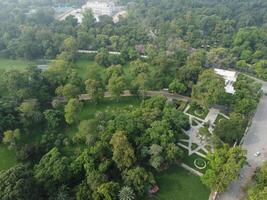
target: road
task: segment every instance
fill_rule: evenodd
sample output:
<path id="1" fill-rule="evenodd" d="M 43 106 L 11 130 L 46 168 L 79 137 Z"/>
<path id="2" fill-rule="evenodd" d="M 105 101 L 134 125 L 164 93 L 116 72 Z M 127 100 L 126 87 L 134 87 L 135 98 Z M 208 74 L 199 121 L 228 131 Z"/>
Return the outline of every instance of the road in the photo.
<path id="1" fill-rule="evenodd" d="M 240 172 L 240 177 L 229 186 L 228 190 L 221 194 L 215 199 L 220 200 L 240 200 L 244 198 L 245 194 L 244 189 L 251 179 L 256 168 L 261 166 L 264 161 L 267 160 L 267 96 L 264 95 L 261 100 L 258 106 L 250 128 L 249 129 L 247 134 L 244 139 L 243 148 L 247 150 L 247 160 L 249 164 L 244 167 Z M 263 93 L 267 93 L 267 83 L 257 79 L 256 80 L 262 84 Z M 254 154 L 258 151 L 262 153 L 259 157 L 255 157 Z"/>

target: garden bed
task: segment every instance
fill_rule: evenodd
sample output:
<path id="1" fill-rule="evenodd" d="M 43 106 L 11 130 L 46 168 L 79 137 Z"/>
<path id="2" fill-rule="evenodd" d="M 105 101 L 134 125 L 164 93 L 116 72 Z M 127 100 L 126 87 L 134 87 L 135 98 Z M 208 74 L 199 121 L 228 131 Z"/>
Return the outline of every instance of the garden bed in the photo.
<path id="1" fill-rule="evenodd" d="M 198 169 L 195 165 L 194 163 L 196 159 L 204 159 L 207 163 L 207 160 L 206 159 L 201 157 L 196 154 L 195 153 L 189 156 L 188 155 L 188 151 L 183 149 L 183 152 L 184 150 L 186 156 L 182 159 L 182 162 L 196 170 L 202 173 L 206 173 L 205 172 L 207 169 L 207 167 L 203 169 Z"/>
<path id="2" fill-rule="evenodd" d="M 191 104 L 189 109 L 188 109 L 187 113 L 199 118 L 204 120 L 208 114 L 209 110 L 207 109 L 205 109 L 198 105 L 196 106 L 197 105 L 192 106 L 192 104 Z"/>

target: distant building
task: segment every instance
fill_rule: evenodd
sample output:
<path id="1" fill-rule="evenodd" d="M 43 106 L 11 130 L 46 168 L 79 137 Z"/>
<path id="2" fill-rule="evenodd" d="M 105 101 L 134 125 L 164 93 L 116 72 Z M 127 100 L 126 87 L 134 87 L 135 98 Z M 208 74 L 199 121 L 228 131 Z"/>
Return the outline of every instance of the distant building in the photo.
<path id="1" fill-rule="evenodd" d="M 225 79 L 225 89 L 226 93 L 234 94 L 235 93 L 234 84 L 236 82 L 237 78 L 237 72 L 226 70 L 215 68 L 214 70 L 216 74 L 220 75 L 221 76 Z"/>
<path id="2" fill-rule="evenodd" d="M 86 4 L 82 6 L 82 10 L 91 9 L 94 16 L 97 17 L 105 15 L 111 16 L 115 13 L 116 9 L 115 3 L 111 1 L 104 1 L 98 0 L 100 1 L 95 0 L 91 1 L 89 0 Z"/>
<path id="3" fill-rule="evenodd" d="M 103 0 L 90 0 L 80 8 L 67 10 L 64 12 L 59 14 L 57 17 L 60 20 L 65 20 L 66 18 L 67 17 L 71 15 L 73 16 L 77 19 L 78 23 L 81 23 L 83 18 L 83 15 L 82 15 L 85 10 L 91 10 L 96 20 L 98 21 L 100 16 L 107 15 L 111 17 L 113 17 L 113 19 L 115 23 L 119 21 L 119 17 L 121 16 L 125 16 L 126 12 L 127 11 L 122 11 L 123 7 L 116 6 L 114 2 L 113 1 Z"/>

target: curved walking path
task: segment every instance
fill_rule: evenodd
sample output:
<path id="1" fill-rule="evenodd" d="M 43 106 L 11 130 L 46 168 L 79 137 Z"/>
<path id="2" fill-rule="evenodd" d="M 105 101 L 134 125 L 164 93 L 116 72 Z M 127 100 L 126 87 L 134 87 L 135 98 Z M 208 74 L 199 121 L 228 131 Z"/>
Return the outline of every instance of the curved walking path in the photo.
<path id="1" fill-rule="evenodd" d="M 223 193 L 218 195 L 216 199 L 219 200 L 240 200 L 244 198 L 245 194 L 244 189 L 251 179 L 253 175 L 256 168 L 261 166 L 263 162 L 267 160 L 267 101 L 267 96 L 263 95 L 262 99 L 261 99 L 256 111 L 255 115 L 253 118 L 251 126 L 248 131 L 244 138 L 244 141 L 242 147 L 247 150 L 247 157 L 248 165 L 247 165 L 241 169 L 239 178 L 232 183 L 227 190 Z M 262 84 L 262 89 L 264 93 L 267 93 L 267 83 L 261 80 L 251 77 L 258 82 Z M 258 150 L 261 154 L 259 157 L 253 156 Z"/>
<path id="2" fill-rule="evenodd" d="M 170 93 L 166 91 L 161 90 L 163 91 L 147 91 L 145 92 L 145 96 L 151 97 L 159 95 L 165 96 L 167 99 L 172 100 L 172 99 L 184 101 L 190 101 L 190 97 L 188 97 L 173 93 Z M 79 100 L 82 101 L 87 101 L 91 100 L 91 99 L 90 95 L 86 94 L 80 94 L 78 97 Z M 125 90 L 121 95 L 121 97 L 130 97 L 135 95 L 131 94 L 129 90 Z M 105 92 L 104 94 L 104 98 L 109 98 L 113 96 L 109 93 L 109 92 Z M 66 99 L 64 97 L 55 98 L 62 102 L 66 102 Z"/>

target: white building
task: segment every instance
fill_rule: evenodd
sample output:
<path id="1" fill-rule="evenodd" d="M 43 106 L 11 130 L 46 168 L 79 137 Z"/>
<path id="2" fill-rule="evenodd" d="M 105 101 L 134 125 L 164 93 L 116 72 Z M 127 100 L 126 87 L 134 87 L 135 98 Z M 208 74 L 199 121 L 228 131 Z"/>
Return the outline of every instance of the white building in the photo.
<path id="1" fill-rule="evenodd" d="M 113 20 L 116 24 L 119 20 L 119 16 L 125 16 L 126 12 L 127 11 L 123 11 L 124 7 L 116 6 L 114 2 L 113 1 L 103 0 L 90 0 L 80 8 L 76 9 L 71 9 L 58 15 L 57 18 L 60 20 L 65 20 L 66 18 L 67 17 L 71 15 L 75 17 L 77 19 L 78 23 L 81 23 L 83 19 L 83 12 L 85 12 L 87 10 L 91 10 L 97 22 L 98 20 L 99 22 L 99 17 L 105 15 L 109 15 L 107 16 L 113 17 Z"/>
<path id="2" fill-rule="evenodd" d="M 219 69 L 215 68 L 214 70 L 216 74 L 220 75 L 221 76 L 225 79 L 225 90 L 227 93 L 234 94 L 235 92 L 234 85 L 232 85 L 236 82 L 237 78 L 237 72 L 227 70 Z"/>
<path id="3" fill-rule="evenodd" d="M 105 15 L 111 16 L 115 13 L 116 9 L 115 3 L 111 1 L 95 0 L 89 0 L 84 6 L 83 4 L 82 10 L 91 9 L 95 17 L 97 17 Z"/>

